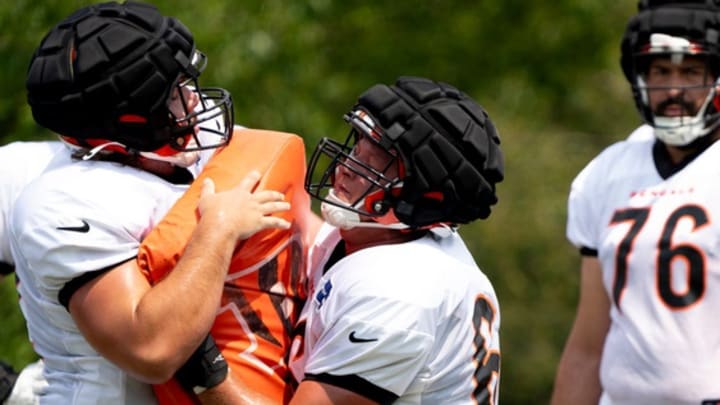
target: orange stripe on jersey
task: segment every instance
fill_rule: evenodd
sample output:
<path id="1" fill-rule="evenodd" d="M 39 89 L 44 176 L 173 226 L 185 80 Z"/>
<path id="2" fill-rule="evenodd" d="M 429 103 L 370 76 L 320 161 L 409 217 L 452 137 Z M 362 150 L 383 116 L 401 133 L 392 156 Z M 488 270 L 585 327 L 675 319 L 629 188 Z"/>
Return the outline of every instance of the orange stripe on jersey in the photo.
<path id="1" fill-rule="evenodd" d="M 149 281 L 154 285 L 171 271 L 185 247 L 197 222 L 196 207 L 204 177 L 212 177 L 218 191 L 227 190 L 235 185 L 253 169 L 263 173 L 257 189 L 270 189 L 283 192 L 292 209 L 280 215 L 292 222 L 290 230 L 267 230 L 259 232 L 239 244 L 233 257 L 223 293 L 221 306 L 211 332 L 234 374 L 258 392 L 276 403 L 284 403 L 289 399 L 290 381 L 286 358 L 290 344 L 290 332 L 307 296 L 307 276 L 305 266 L 307 247 L 318 225 L 317 217 L 311 213 L 309 198 L 303 187 L 305 171 L 305 149 L 302 139 L 297 135 L 271 131 L 236 129 L 230 143 L 213 157 L 193 184 L 143 242 L 139 250 L 138 261 Z M 184 393 L 175 381 L 154 387 L 160 404 L 191 404 L 195 399 Z"/>

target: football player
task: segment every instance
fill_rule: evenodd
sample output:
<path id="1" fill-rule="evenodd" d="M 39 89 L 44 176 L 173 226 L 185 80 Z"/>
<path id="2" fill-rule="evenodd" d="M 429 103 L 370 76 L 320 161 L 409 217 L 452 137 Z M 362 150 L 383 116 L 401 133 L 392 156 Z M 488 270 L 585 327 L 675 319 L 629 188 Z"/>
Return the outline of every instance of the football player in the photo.
<path id="1" fill-rule="evenodd" d="M 346 140 L 341 143 L 324 137 L 316 147 L 307 169 L 306 188 L 312 197 L 322 202 L 321 211 L 326 223 L 311 251 L 311 267 L 319 274 L 304 311 L 306 319 L 297 329 L 304 331 L 303 347 L 290 365 L 300 382 L 291 404 L 498 404 L 500 369 L 499 327 L 500 309 L 494 289 L 466 247 L 457 230 L 459 225 L 488 217 L 496 200 L 496 183 L 503 180 L 503 161 L 498 133 L 483 107 L 451 85 L 417 77 L 400 77 L 393 86 L 378 84 L 365 91 L 345 118 L 351 128 Z"/>
<path id="2" fill-rule="evenodd" d="M 714 326 L 720 306 L 720 228 L 720 211 L 715 209 L 720 197 L 719 134 L 720 102 L 720 4 L 710 1 L 640 0 L 638 13 L 630 18 L 621 44 L 623 72 L 631 85 L 637 109 L 646 124 L 641 131 L 651 128 L 653 137 L 638 135 L 608 147 L 587 165 L 573 181 L 569 197 L 567 235 L 582 255 L 579 302 L 576 317 L 559 365 L 553 399 L 553 404 L 720 404 L 720 329 Z"/>
<path id="3" fill-rule="evenodd" d="M 179 20 L 163 15 L 151 4 L 109 2 L 83 7 L 57 24 L 45 36 L 32 57 L 27 77 L 28 100 L 36 123 L 62 135 L 64 141 L 80 148 L 80 160 L 47 172 L 26 187 L 16 201 L 8 227 L 19 283 L 20 303 L 35 350 L 43 358 L 48 386 L 40 397 L 43 403 L 155 403 L 150 383 L 162 383 L 177 374 L 189 390 L 201 390 L 224 381 L 228 367 L 219 367 L 214 374 L 187 372 L 198 352 L 212 351 L 214 344 L 207 334 L 219 306 L 224 281 L 236 243 L 263 229 L 289 227 L 288 221 L 272 215 L 289 209 L 282 193 L 268 190 L 252 192 L 260 176 L 253 172 L 227 191 L 215 193 L 212 178 L 205 179 L 196 209 L 200 218 L 190 241 L 170 276 L 151 286 L 135 259 L 141 241 L 187 188 L 202 150 L 211 150 L 228 144 L 233 127 L 231 94 L 221 88 L 200 88 L 198 80 L 207 58 L 196 49 L 192 34 Z"/>

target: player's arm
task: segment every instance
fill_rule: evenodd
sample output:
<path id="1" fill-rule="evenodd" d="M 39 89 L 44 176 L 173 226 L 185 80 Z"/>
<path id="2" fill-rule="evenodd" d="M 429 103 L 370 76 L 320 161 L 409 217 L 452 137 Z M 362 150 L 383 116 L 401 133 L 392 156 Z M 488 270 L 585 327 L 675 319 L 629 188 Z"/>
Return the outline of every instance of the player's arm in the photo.
<path id="1" fill-rule="evenodd" d="M 253 390 L 251 382 L 245 380 L 242 375 L 236 375 L 230 372 L 223 382 L 198 394 L 198 398 L 203 405 L 273 405 L 274 403 Z M 289 404 L 294 405 L 312 404 L 317 405 L 378 405 L 378 403 L 354 392 L 333 385 L 311 380 L 306 380 L 300 383 Z"/>
<path id="2" fill-rule="evenodd" d="M 581 268 L 580 294 L 576 317 L 558 367 L 551 403 L 555 405 L 573 404 L 571 405 L 597 404 L 601 394 L 599 375 L 600 361 L 604 343 L 610 324 L 609 314 L 610 308 L 610 302 L 602 282 L 602 274 L 600 262 L 596 257 L 583 257 Z"/>
<path id="3" fill-rule="evenodd" d="M 198 398 L 201 404 L 206 405 L 276 405 L 276 403 L 269 399 L 264 397 L 256 392 L 251 385 L 246 382 L 242 377 L 230 373 L 222 383 L 199 394 Z"/>
<path id="4" fill-rule="evenodd" d="M 289 404 L 292 405 L 302 405 L 306 404 L 323 405 L 378 405 L 379 403 L 369 399 L 354 392 L 332 385 L 316 381 L 308 380 L 304 380 L 299 385 Z"/>
<path id="5" fill-rule="evenodd" d="M 270 215 L 290 208 L 282 194 L 274 191 L 251 192 L 261 176 L 254 172 L 239 183 L 238 187 L 216 194 L 211 180 L 204 185 L 198 205 L 200 219 L 184 252 L 172 272 L 152 288 L 141 272 L 136 260 L 130 260 L 107 271 L 80 286 L 69 299 L 69 310 L 79 329 L 91 345 L 102 355 L 129 373 L 146 382 L 159 383 L 166 382 L 189 357 L 205 338 L 214 320 L 220 301 L 223 285 L 236 244 L 256 232 L 268 228 L 287 228 L 290 224 L 284 219 Z"/>

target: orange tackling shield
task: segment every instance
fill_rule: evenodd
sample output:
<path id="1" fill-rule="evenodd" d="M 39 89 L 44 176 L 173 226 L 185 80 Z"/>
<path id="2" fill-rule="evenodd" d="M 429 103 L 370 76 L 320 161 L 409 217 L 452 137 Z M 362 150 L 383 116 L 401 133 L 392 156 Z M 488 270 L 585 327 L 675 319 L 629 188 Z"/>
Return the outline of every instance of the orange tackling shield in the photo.
<path id="1" fill-rule="evenodd" d="M 137 260 L 151 284 L 157 283 L 172 270 L 183 251 L 197 222 L 196 208 L 204 178 L 212 178 L 218 191 L 226 190 L 234 186 L 253 169 L 263 174 L 257 189 L 273 189 L 284 193 L 292 209 L 279 215 L 293 223 L 289 230 L 274 229 L 262 231 L 238 244 L 226 280 L 221 304 L 211 333 L 227 361 L 232 372 L 256 392 L 279 404 L 288 402 L 292 390 L 290 382 L 292 378 L 287 366 L 287 355 L 290 344 L 290 333 L 307 296 L 307 281 L 306 260 L 307 248 L 319 224 L 319 219 L 310 211 L 310 200 L 303 187 L 306 168 L 304 143 L 299 136 L 281 132 L 236 128 L 230 143 L 214 155 L 197 179 L 143 242 Z M 198 403 L 195 397 L 185 392 L 176 381 L 172 380 L 165 384 L 153 386 L 160 404 L 189 404 Z"/>

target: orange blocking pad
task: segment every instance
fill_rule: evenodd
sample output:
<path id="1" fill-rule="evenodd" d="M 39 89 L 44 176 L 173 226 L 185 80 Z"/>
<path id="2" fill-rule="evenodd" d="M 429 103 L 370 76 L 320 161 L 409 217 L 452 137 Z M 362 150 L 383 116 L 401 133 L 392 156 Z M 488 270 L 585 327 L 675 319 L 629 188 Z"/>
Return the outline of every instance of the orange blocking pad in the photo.
<path id="1" fill-rule="evenodd" d="M 286 357 L 290 344 L 289 335 L 307 296 L 307 282 L 306 261 L 307 247 L 317 227 L 318 219 L 310 210 L 310 200 L 303 187 L 306 169 L 304 144 L 300 136 L 281 132 L 236 128 L 230 143 L 213 157 L 193 184 L 143 242 L 139 250 L 138 261 L 149 281 L 154 285 L 171 271 L 182 253 L 197 222 L 196 208 L 203 180 L 208 177 L 212 178 L 219 192 L 234 186 L 253 169 L 263 174 L 257 189 L 270 189 L 283 192 L 292 209 L 280 215 L 292 222 L 290 230 L 267 230 L 257 233 L 237 246 L 226 282 L 221 305 L 211 333 L 226 358 L 233 373 L 259 393 L 275 403 L 287 403 L 291 389 L 288 383 L 291 377 Z M 161 404 L 197 404 L 197 399 L 183 391 L 174 380 L 154 387 Z"/>

